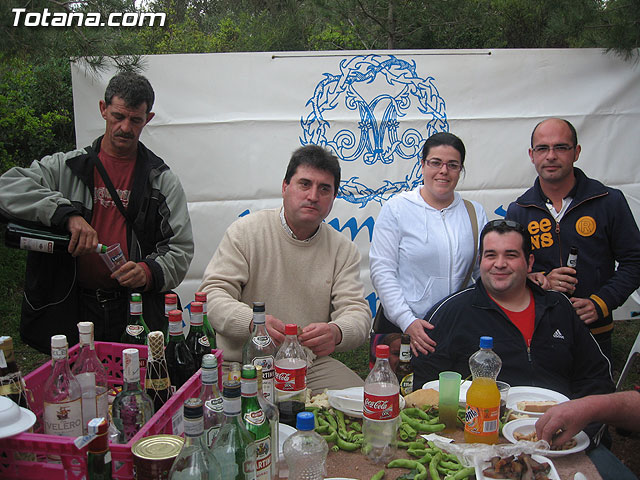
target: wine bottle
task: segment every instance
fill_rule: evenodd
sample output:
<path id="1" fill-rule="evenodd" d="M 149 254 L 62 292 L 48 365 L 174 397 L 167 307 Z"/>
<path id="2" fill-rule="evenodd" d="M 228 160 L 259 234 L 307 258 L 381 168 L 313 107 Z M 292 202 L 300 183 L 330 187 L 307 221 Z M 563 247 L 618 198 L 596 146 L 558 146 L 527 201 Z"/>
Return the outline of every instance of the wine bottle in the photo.
<path id="1" fill-rule="evenodd" d="M 130 303 L 130 311 L 128 323 L 121 337 L 121 343 L 145 345 L 147 342 L 147 337 L 149 330 L 143 318 L 142 299 L 142 295 L 139 293 L 132 293 Z"/>
<path id="2" fill-rule="evenodd" d="M 262 302 L 253 302 L 253 325 L 252 332 L 243 346 L 242 353 L 242 358 L 243 364 L 261 365 L 264 377 L 263 386 L 263 391 L 264 397 L 271 401 L 274 401 L 274 379 L 275 375 L 274 362 L 274 358 L 277 352 L 277 349 L 266 328 L 265 313 L 265 304 Z"/>
<path id="3" fill-rule="evenodd" d="M 70 235 L 54 233 L 50 231 L 26 227 L 12 223 L 8 223 L 5 230 L 5 243 L 6 247 L 45 253 L 63 252 L 68 253 L 68 248 L 70 240 Z M 107 250 L 107 246 L 98 243 L 95 253 L 105 253 Z"/>
<path id="4" fill-rule="evenodd" d="M 202 400 L 204 408 L 204 427 L 205 441 L 208 447 L 211 448 L 219 431 L 223 418 L 223 400 L 218 387 L 218 365 L 217 358 L 212 354 L 203 355 L 201 374 L 202 385 L 199 397 Z"/>
<path id="5" fill-rule="evenodd" d="M 178 389 L 197 371 L 198 366 L 186 343 L 182 328 L 182 312 L 179 310 L 174 310 L 169 313 L 169 326 L 170 340 L 166 347 L 165 353 L 169 375 L 173 388 Z"/>
<path id="6" fill-rule="evenodd" d="M 272 449 L 273 445 L 271 437 L 271 427 L 258 401 L 257 394 L 257 390 L 256 367 L 250 364 L 245 364 L 242 368 L 241 391 L 241 396 L 242 416 L 247 430 L 252 433 L 255 437 L 254 445 L 256 450 L 256 480 L 271 480 Z"/>
<path id="7" fill-rule="evenodd" d="M 171 385 L 164 350 L 164 334 L 160 331 L 151 331 L 147 337 L 149 346 L 145 382 L 146 391 L 153 401 L 154 405 L 154 411 L 156 412 L 164 405 L 171 395 Z"/>
<path id="8" fill-rule="evenodd" d="M 213 453 L 220 465 L 223 480 L 246 480 L 255 478 L 256 454 L 253 442 L 255 438 L 246 428 L 241 416 L 241 387 L 239 381 L 224 381 L 223 386 L 223 402 L 224 416 L 223 423 L 213 447 Z"/>
<path id="9" fill-rule="evenodd" d="M 112 480 L 112 470 L 111 453 L 109 449 L 108 433 L 108 422 L 104 417 L 92 418 L 88 423 L 88 433 L 97 435 L 87 446 L 87 475 L 88 480 Z"/>
<path id="10" fill-rule="evenodd" d="M 211 325 L 210 321 L 208 320 L 207 309 L 207 296 L 206 292 L 195 292 L 195 301 L 203 303 L 203 324 L 208 340 L 209 338 L 210 348 L 215 350 L 217 347 L 216 339 L 216 335 L 214 330 Z"/>
<path id="11" fill-rule="evenodd" d="M 209 480 L 220 479 L 220 467 L 217 461 L 210 451 L 204 439 L 203 404 L 199 398 L 189 398 L 184 403 L 183 411 L 184 419 L 184 445 L 171 467 L 169 474 L 169 480 Z"/>
<path id="12" fill-rule="evenodd" d="M 165 296 L 165 320 L 166 324 L 163 331 L 165 340 L 165 344 L 169 342 L 168 320 L 170 311 L 178 309 L 178 299 L 177 294 L 167 293 Z"/>
<path id="13" fill-rule="evenodd" d="M 76 437 L 83 435 L 82 394 L 82 390 L 79 382 L 71 372 L 68 357 L 68 343 L 65 335 L 54 335 L 51 339 L 52 365 L 51 373 L 45 382 L 43 391 L 44 419 L 44 434 Z"/>
<path id="14" fill-rule="evenodd" d="M 139 352 L 134 348 L 128 348 L 123 350 L 122 354 L 123 370 L 123 386 L 122 391 L 117 394 L 113 402 L 112 409 L 112 416 L 114 425 L 119 430 L 118 443 L 128 443 L 135 435 L 153 415 L 154 411 L 153 402 L 141 386 L 140 379 Z"/>
<path id="15" fill-rule="evenodd" d="M 201 365 L 203 355 L 211 352 L 209 341 L 204 331 L 203 322 L 203 304 L 200 302 L 192 302 L 191 306 L 190 325 L 189 332 L 186 338 L 187 345 L 194 358 L 196 365 Z"/>
<path id="16" fill-rule="evenodd" d="M 20 406 L 24 408 L 29 408 L 26 393 L 24 380 L 16 362 L 15 357 L 12 337 L 8 336 L 0 336 L 0 395 L 5 396 L 11 399 Z"/>
<path id="17" fill-rule="evenodd" d="M 89 421 L 98 417 L 108 418 L 108 375 L 106 369 L 98 358 L 95 350 L 94 341 L 94 324 L 91 322 L 78 322 L 80 351 L 71 371 L 76 377 L 81 386 L 82 392 L 83 430 L 86 430 Z"/>

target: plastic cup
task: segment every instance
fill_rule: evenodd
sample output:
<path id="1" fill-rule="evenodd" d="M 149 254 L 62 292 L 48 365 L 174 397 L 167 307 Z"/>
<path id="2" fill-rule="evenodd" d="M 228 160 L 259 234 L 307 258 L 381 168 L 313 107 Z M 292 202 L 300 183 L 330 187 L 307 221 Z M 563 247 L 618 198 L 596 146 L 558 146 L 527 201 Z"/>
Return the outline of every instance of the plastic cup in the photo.
<path id="1" fill-rule="evenodd" d="M 510 386 L 508 383 L 500 381 L 496 381 L 497 387 L 500 393 L 500 418 L 502 419 L 506 412 L 506 408 Z"/>
<path id="2" fill-rule="evenodd" d="M 450 371 L 444 371 L 439 374 L 439 408 L 440 422 L 445 424 L 445 432 L 450 432 L 456 430 L 457 414 L 459 403 L 459 395 L 461 380 L 461 374 Z"/>
<path id="3" fill-rule="evenodd" d="M 126 259 L 122 250 L 119 243 L 117 243 L 108 247 L 106 253 L 101 253 L 100 256 L 111 272 L 113 273 L 126 263 Z"/>

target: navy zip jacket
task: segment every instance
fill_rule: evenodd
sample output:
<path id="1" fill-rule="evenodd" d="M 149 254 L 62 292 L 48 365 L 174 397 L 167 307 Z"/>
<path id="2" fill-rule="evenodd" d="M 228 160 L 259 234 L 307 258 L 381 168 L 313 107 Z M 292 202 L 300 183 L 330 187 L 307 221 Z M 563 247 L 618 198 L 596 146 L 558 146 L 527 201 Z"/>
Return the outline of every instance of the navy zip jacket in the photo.
<path id="1" fill-rule="evenodd" d="M 480 278 L 474 286 L 449 296 L 434 307 L 424 318 L 436 326 L 427 333 L 438 343 L 434 353 L 414 357 L 411 362 L 414 369 L 414 388 L 420 388 L 425 382 L 438 379 L 439 372 L 449 370 L 459 372 L 464 379 L 470 375 L 468 358 L 479 349 L 480 336 L 492 336 L 494 343 L 493 349 L 502 359 L 502 367 L 497 379 L 507 382 L 512 386 L 533 386 L 545 388 L 559 392 L 572 399 L 592 394 L 610 393 L 614 391 L 609 362 L 588 329 L 576 314 L 571 303 L 563 293 L 545 291 L 527 280 L 527 286 L 533 291 L 535 306 L 535 328 L 529 349 L 520 331 L 508 318 L 499 306 L 489 297 Z"/>
<path id="2" fill-rule="evenodd" d="M 613 328 L 611 312 L 624 303 L 631 293 L 640 286 L 640 233 L 626 199 L 620 190 L 608 187 L 596 180 L 588 178 L 580 169 L 574 168 L 577 183 L 570 195 L 574 198 L 560 222 L 556 222 L 546 206 L 547 199 L 542 190 L 538 178 L 533 186 L 508 207 L 506 218 L 520 222 L 530 233 L 535 260 L 533 272 L 548 272 L 555 268 L 565 266 L 571 245 L 578 247 L 577 274 L 578 282 L 573 297 L 588 298 L 595 304 L 599 319 L 589 326 L 593 334 L 605 333 Z M 619 264 L 616 271 L 615 266 L 616 260 Z"/>

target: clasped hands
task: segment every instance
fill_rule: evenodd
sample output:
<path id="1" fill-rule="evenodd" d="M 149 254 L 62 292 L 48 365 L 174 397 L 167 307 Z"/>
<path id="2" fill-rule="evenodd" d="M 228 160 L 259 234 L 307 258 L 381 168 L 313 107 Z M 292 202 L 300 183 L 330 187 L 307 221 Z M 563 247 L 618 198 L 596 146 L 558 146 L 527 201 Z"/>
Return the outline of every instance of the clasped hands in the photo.
<path id="1" fill-rule="evenodd" d="M 302 328 L 302 333 L 299 333 L 298 339 L 302 346 L 307 347 L 317 356 L 327 356 L 334 352 L 336 345 L 340 343 L 342 339 L 342 333 L 339 327 L 333 323 L 312 323 Z M 276 345 L 278 346 L 285 340 L 285 323 L 271 315 L 266 315 L 266 324 L 268 332 Z"/>

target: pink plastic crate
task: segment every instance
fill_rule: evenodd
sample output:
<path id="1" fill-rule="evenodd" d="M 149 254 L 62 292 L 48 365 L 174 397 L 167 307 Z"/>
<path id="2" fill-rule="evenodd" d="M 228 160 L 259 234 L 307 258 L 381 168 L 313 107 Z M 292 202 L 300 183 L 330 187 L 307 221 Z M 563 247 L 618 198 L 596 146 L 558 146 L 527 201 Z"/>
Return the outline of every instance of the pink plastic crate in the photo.
<path id="1" fill-rule="evenodd" d="M 32 391 L 36 404 L 31 406 L 38 419 L 35 426 L 35 433 L 24 433 L 8 438 L 0 439 L 0 478 L 5 479 L 35 480 L 82 479 L 87 476 L 86 457 L 86 449 L 78 450 L 73 442 L 74 438 L 42 434 L 43 388 L 45 381 L 50 373 L 52 363 L 48 362 L 24 377 L 28 388 Z M 174 423 L 181 419 L 184 400 L 199 395 L 201 380 L 199 370 L 166 403 L 136 435 L 128 444 L 120 444 L 110 443 L 114 479 L 134 479 L 131 448 L 136 441 L 150 435 L 174 433 Z M 141 377 L 143 383 L 146 370 L 147 346 L 116 343 L 95 342 L 96 353 L 108 370 L 108 379 L 110 386 L 122 386 L 122 349 L 135 347 L 140 351 Z M 72 364 L 79 352 L 79 344 L 69 349 L 69 356 Z M 57 455 L 61 457 L 61 463 L 50 463 L 46 461 L 46 455 Z M 222 350 L 212 350 L 221 366 L 223 359 Z M 220 367 L 218 377 L 220 385 L 222 380 L 222 369 Z"/>

